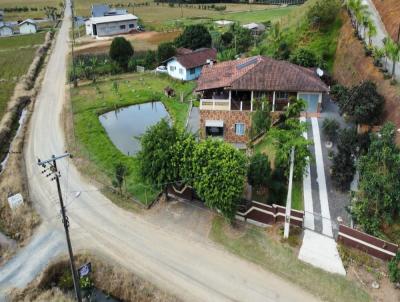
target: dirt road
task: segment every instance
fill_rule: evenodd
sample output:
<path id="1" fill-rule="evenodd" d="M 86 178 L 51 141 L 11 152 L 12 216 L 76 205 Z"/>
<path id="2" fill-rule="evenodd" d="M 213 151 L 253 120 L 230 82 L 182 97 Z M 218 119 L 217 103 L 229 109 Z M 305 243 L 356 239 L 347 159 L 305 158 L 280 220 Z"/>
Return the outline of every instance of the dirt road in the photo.
<path id="1" fill-rule="evenodd" d="M 83 178 L 68 159 L 59 161 L 63 185 L 71 226 L 72 243 L 75 250 L 85 249 L 100 253 L 119 263 L 159 286 L 189 301 L 317 301 L 310 294 L 280 278 L 252 264 L 242 260 L 226 252 L 211 242 L 198 241 L 178 231 L 166 231 L 143 216 L 124 211 L 113 204 L 105 197 L 87 180 Z M 38 158 L 47 158 L 54 154 L 59 154 L 67 150 L 60 118 L 64 100 L 66 77 L 66 57 L 69 48 L 67 42 L 68 36 L 70 9 L 65 12 L 66 18 L 58 35 L 56 45 L 49 62 L 43 84 L 42 90 L 38 97 L 34 113 L 32 117 L 25 155 L 29 180 L 29 188 L 36 207 L 42 217 L 43 223 L 30 243 L 23 249 L 6 265 L 0 268 L 0 297 L 13 286 L 24 287 L 54 257 L 66 251 L 58 213 L 55 185 L 42 175 L 36 163 Z M 82 192 L 79 197 L 75 198 L 77 190 Z"/>

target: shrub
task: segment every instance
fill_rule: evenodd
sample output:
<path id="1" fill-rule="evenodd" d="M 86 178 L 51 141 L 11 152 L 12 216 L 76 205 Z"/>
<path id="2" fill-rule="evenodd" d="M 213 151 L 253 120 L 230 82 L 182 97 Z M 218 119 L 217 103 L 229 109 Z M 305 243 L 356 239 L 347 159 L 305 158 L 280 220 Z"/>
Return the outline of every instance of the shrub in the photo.
<path id="1" fill-rule="evenodd" d="M 110 47 L 109 55 L 112 60 L 118 63 L 119 66 L 125 70 L 127 69 L 128 65 L 129 59 L 133 56 L 134 52 L 133 48 L 130 42 L 128 41 L 123 37 L 117 37 L 113 39 L 113 40 Z"/>
<path id="2" fill-rule="evenodd" d="M 305 67 L 316 67 L 321 64 L 320 63 L 321 61 L 316 55 L 313 51 L 303 48 L 298 48 L 290 57 L 290 62 Z"/>
<path id="3" fill-rule="evenodd" d="M 341 5 L 338 0 L 332 0 L 328 1 L 324 0 L 319 0 L 308 10 L 307 17 L 308 20 L 312 26 L 324 29 L 328 28 L 335 20 L 340 10 Z"/>
<path id="4" fill-rule="evenodd" d="M 256 188 L 265 187 L 268 183 L 270 179 L 271 173 L 270 163 L 268 157 L 264 154 L 258 153 L 253 155 L 250 159 L 250 164 L 248 169 L 247 176 L 249 184 Z"/>
<path id="5" fill-rule="evenodd" d="M 183 47 L 195 50 L 202 47 L 210 47 L 212 40 L 211 36 L 209 32 L 205 26 L 200 24 L 195 25 L 191 25 L 186 27 L 183 32 L 175 41 L 176 47 Z"/>
<path id="6" fill-rule="evenodd" d="M 388 263 L 389 278 L 391 282 L 395 283 L 400 282 L 400 252 L 397 252 L 396 256 Z"/>
<path id="7" fill-rule="evenodd" d="M 174 56 L 176 52 L 176 48 L 174 44 L 171 42 L 167 42 L 159 44 L 157 51 L 157 60 L 159 64 L 168 59 Z"/>
<path id="8" fill-rule="evenodd" d="M 323 125 L 323 130 L 325 135 L 328 139 L 329 141 L 334 142 L 335 142 L 337 137 L 338 131 L 340 128 L 340 126 L 337 120 L 328 118 L 324 120 Z"/>

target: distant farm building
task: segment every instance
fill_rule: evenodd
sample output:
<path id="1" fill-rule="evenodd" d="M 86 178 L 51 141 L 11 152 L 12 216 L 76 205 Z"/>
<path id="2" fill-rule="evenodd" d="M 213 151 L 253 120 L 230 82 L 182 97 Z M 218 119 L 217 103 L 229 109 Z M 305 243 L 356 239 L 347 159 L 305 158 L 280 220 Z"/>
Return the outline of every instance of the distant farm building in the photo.
<path id="1" fill-rule="evenodd" d="M 265 30 L 266 29 L 265 25 L 264 25 L 260 23 L 248 23 L 250 24 L 246 24 L 242 25 L 242 27 L 247 29 L 250 30 L 253 35 L 258 35 L 262 34 Z"/>
<path id="2" fill-rule="evenodd" d="M 37 31 L 37 25 L 35 21 L 31 19 L 27 19 L 19 24 L 19 30 L 20 34 L 29 34 L 36 33 Z"/>
<path id="3" fill-rule="evenodd" d="M 123 15 L 128 13 L 126 9 L 112 9 L 106 4 L 93 4 L 91 10 L 91 17 L 99 17 L 117 15 Z"/>
<path id="4" fill-rule="evenodd" d="M 95 37 L 104 37 L 122 34 L 126 34 L 137 30 L 138 18 L 131 14 L 125 14 L 121 15 L 113 15 L 98 17 L 93 17 L 85 22 L 86 30 L 86 34 Z"/>
<path id="5" fill-rule="evenodd" d="M 2 25 L 0 25 L 0 36 L 9 36 L 13 35 L 13 28 L 11 26 L 4 24 Z"/>

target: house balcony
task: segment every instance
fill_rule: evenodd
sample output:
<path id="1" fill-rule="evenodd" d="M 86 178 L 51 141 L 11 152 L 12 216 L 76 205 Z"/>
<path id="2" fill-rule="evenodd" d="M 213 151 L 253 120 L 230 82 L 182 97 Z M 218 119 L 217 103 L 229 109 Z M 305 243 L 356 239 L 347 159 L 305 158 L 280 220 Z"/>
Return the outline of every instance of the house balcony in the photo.
<path id="1" fill-rule="evenodd" d="M 240 100 L 218 99 L 201 99 L 200 102 L 200 110 L 211 110 L 232 111 L 252 111 L 251 101 L 250 100 L 246 100 L 238 101 Z"/>

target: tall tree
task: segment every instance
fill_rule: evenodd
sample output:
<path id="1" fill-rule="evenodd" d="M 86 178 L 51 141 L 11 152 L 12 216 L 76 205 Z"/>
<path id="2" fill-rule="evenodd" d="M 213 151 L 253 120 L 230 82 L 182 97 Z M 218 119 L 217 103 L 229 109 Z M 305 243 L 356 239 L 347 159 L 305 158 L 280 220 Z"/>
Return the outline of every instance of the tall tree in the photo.
<path id="1" fill-rule="evenodd" d="M 255 153 L 250 159 L 250 164 L 248 169 L 247 176 L 249 184 L 256 188 L 264 187 L 268 185 L 269 181 L 270 181 L 271 171 L 270 163 L 268 158 L 265 154 L 259 153 Z"/>
<path id="2" fill-rule="evenodd" d="M 396 127 L 391 123 L 387 123 L 383 127 L 378 135 L 373 135 L 369 149 L 366 155 L 360 157 L 358 163 L 358 167 L 360 175 L 359 188 L 352 205 L 352 215 L 356 222 L 363 227 L 365 231 L 373 235 L 378 235 L 385 224 L 391 224 L 395 218 L 399 215 L 400 205 L 400 151 L 395 143 Z"/>
<path id="3" fill-rule="evenodd" d="M 193 50 L 204 47 L 211 47 L 212 38 L 208 30 L 205 26 L 200 24 L 190 25 L 185 28 L 183 32 L 175 41 L 175 45 L 178 47 L 183 47 L 188 48 Z"/>
<path id="4" fill-rule="evenodd" d="M 168 59 L 172 57 L 176 54 L 176 48 L 173 42 L 165 42 L 160 44 L 159 45 L 157 51 L 157 60 L 159 64 Z"/>
<path id="5" fill-rule="evenodd" d="M 393 39 L 389 38 L 387 44 L 388 50 L 388 54 L 390 58 L 392 61 L 392 77 L 394 80 L 395 76 L 396 66 L 397 63 L 400 59 L 400 43 L 396 43 Z"/>
<path id="6" fill-rule="evenodd" d="M 119 66 L 125 70 L 126 70 L 128 65 L 129 59 L 133 56 L 134 52 L 133 48 L 130 42 L 128 41 L 123 37 L 117 37 L 115 38 L 114 38 L 111 44 L 109 54 L 111 59 L 115 61 Z"/>

